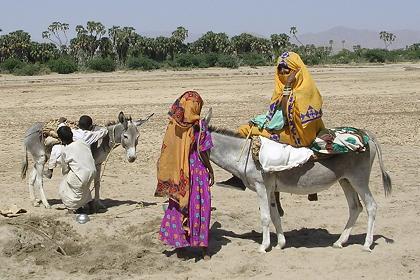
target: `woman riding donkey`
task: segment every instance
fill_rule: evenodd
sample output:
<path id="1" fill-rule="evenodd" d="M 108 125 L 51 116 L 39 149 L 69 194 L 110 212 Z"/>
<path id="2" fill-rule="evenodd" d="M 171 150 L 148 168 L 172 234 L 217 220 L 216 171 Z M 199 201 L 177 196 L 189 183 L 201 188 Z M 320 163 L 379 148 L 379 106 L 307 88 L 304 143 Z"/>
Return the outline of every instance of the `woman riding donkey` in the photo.
<path id="1" fill-rule="evenodd" d="M 169 205 L 163 217 L 159 234 L 159 239 L 164 243 L 180 250 L 186 247 L 202 247 L 204 260 L 210 258 L 207 252 L 211 206 L 210 186 L 214 183 L 213 171 L 206 151 L 212 147 L 211 135 L 207 129 L 207 124 L 200 117 L 203 100 L 196 91 L 187 91 L 173 104 L 169 113 L 169 123 L 165 134 L 157 167 L 157 177 L 158 181 L 155 195 L 169 197 Z"/>
<path id="2" fill-rule="evenodd" d="M 316 85 L 309 71 L 298 54 L 293 52 L 285 52 L 278 58 L 278 62 L 275 71 L 275 86 L 268 112 L 263 122 L 257 126 L 255 123 L 246 124 L 239 127 L 239 133 L 246 138 L 249 135 L 258 135 L 266 137 L 278 142 L 291 145 L 295 147 L 309 147 L 316 137 L 318 132 L 325 128 L 322 119 L 322 98 Z M 273 119 L 281 115 L 283 113 L 284 126 L 278 130 L 271 130 L 268 125 Z M 234 177 L 223 183 L 238 185 L 238 178 Z M 309 200 L 316 200 L 316 194 L 307 196 Z"/>

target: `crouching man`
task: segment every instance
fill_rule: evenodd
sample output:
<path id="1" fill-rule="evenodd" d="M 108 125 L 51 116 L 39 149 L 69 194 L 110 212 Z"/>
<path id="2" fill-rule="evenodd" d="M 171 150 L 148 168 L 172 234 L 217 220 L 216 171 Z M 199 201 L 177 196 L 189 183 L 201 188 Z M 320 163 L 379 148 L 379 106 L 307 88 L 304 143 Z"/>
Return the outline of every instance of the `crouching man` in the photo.
<path id="1" fill-rule="evenodd" d="M 89 146 L 82 140 L 77 140 L 73 142 L 73 133 L 69 126 L 60 126 L 57 133 L 63 145 L 61 156 L 61 161 L 62 173 L 64 176 L 59 188 L 59 194 L 66 208 L 75 213 L 83 213 L 84 211 L 83 207 L 87 205 L 92 199 L 90 190 L 90 186 L 96 175 L 96 169 L 94 160 Z"/>

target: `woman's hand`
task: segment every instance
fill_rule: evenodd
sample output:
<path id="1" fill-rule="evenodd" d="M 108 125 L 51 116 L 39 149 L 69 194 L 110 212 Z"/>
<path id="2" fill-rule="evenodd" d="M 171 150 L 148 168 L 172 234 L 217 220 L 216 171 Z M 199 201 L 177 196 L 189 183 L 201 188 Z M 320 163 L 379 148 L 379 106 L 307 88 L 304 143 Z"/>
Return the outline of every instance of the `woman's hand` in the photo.
<path id="1" fill-rule="evenodd" d="M 293 85 L 296 79 L 296 75 L 299 70 L 299 69 L 297 70 L 292 70 L 290 71 L 290 75 L 288 77 L 286 81 L 285 88 L 288 87 L 293 88 Z"/>
<path id="2" fill-rule="evenodd" d="M 209 186 L 212 187 L 210 186 L 214 185 L 214 174 L 212 170 L 210 171 L 209 169 Z"/>

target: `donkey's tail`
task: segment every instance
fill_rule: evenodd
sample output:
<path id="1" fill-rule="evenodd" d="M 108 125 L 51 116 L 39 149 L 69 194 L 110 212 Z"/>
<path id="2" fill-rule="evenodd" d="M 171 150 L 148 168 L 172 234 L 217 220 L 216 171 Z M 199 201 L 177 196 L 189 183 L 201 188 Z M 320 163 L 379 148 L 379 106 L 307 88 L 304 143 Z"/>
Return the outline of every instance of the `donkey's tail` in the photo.
<path id="1" fill-rule="evenodd" d="M 21 170 L 21 178 L 24 179 L 26 178 L 26 175 L 28 167 L 28 159 L 27 148 L 25 144 L 23 148 L 24 155 L 22 159 Z"/>
<path id="2" fill-rule="evenodd" d="M 376 149 L 378 157 L 380 167 L 382 176 L 382 180 L 385 193 L 385 196 L 391 195 L 392 191 L 392 185 L 391 178 L 387 171 L 386 172 L 382 157 L 382 153 L 380 145 L 374 134 L 369 131 L 365 131 L 373 142 L 374 142 Z"/>

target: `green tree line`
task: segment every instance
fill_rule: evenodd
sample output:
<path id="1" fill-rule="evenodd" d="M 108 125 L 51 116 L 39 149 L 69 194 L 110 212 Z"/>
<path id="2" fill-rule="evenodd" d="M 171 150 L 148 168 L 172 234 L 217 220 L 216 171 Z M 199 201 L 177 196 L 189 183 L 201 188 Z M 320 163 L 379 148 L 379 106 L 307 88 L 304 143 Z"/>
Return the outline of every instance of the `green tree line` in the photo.
<path id="1" fill-rule="evenodd" d="M 246 33 L 230 37 L 225 33 L 217 33 L 209 31 L 193 42 L 186 42 L 188 35 L 188 30 L 180 25 L 169 37 L 161 36 L 154 38 L 142 36 L 132 27 L 113 26 L 107 29 L 101 22 L 89 21 L 84 25 L 76 25 L 74 38 L 68 38 L 69 24 L 53 21 L 41 35 L 47 42 L 40 43 L 32 40 L 30 34 L 22 30 L 13 31 L 7 34 L 0 34 L 0 71 L 21 75 L 33 75 L 43 73 L 56 72 L 64 74 L 79 71 L 113 71 L 117 69 L 136 69 L 149 70 L 161 68 L 192 68 L 221 67 L 236 68 L 243 65 L 248 66 L 255 66 L 272 65 L 279 55 L 286 50 L 298 52 L 306 63 L 310 65 L 333 63 L 390 62 L 420 60 L 420 44 L 415 44 L 399 50 L 387 50 L 396 38 L 394 34 L 382 30 L 378 36 L 385 42 L 385 49 L 371 49 L 363 48 L 359 45 L 353 46 L 351 50 L 344 48 L 345 40 L 342 41 L 342 50 L 333 54 L 332 49 L 334 41 L 330 40 L 328 46 L 316 46 L 312 44 L 303 44 L 297 36 L 298 32 L 296 26 L 291 27 L 289 33 L 272 34 L 269 38 L 262 38 Z M 292 37 L 299 45 L 291 42 Z"/>

